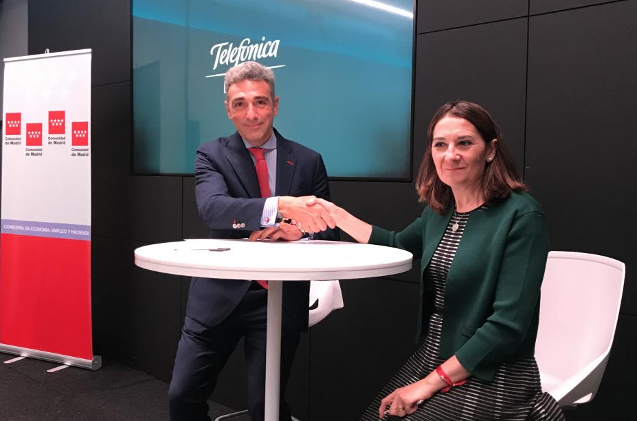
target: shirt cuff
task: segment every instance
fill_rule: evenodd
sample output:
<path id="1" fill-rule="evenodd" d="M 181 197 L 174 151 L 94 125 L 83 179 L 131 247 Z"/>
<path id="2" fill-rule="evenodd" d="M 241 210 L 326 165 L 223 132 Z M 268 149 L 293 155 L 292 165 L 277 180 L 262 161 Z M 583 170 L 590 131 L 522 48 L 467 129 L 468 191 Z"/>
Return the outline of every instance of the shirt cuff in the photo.
<path id="1" fill-rule="evenodd" d="M 266 227 L 273 227 L 279 225 L 275 222 L 278 211 L 278 197 L 270 197 L 266 199 L 263 210 L 261 220 L 261 226 Z"/>

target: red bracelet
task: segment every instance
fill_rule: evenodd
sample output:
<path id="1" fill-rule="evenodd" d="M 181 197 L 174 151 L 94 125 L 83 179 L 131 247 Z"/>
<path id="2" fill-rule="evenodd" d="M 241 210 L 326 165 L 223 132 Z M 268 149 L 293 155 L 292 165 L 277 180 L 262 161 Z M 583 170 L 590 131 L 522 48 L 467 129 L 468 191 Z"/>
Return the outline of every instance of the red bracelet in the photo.
<path id="1" fill-rule="evenodd" d="M 440 391 L 443 393 L 447 392 L 453 388 L 453 387 L 460 386 L 466 383 L 466 379 L 464 379 L 456 383 L 454 383 L 451 379 L 444 371 L 441 365 L 440 365 L 436 368 L 436 372 L 440 377 L 447 385 L 448 386 L 444 388 Z"/>

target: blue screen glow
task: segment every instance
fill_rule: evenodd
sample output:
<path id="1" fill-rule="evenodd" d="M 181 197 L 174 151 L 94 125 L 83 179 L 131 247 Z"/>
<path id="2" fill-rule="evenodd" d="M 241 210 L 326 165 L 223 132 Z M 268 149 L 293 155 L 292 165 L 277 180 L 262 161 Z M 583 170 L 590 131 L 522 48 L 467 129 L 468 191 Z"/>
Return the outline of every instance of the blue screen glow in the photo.
<path id="1" fill-rule="evenodd" d="M 273 68 L 276 78 L 276 93 L 280 96 L 279 113 L 273 123 L 283 136 L 322 153 L 330 177 L 410 178 L 410 138 L 413 40 L 413 0 L 384 0 L 373 4 L 394 7 L 388 10 L 377 8 L 358 0 L 133 0 L 133 54 L 134 172 L 150 174 L 192 174 L 195 154 L 198 146 L 217 137 L 231 135 L 235 130 L 224 109 L 223 76 L 230 66 L 251 59 Z"/>

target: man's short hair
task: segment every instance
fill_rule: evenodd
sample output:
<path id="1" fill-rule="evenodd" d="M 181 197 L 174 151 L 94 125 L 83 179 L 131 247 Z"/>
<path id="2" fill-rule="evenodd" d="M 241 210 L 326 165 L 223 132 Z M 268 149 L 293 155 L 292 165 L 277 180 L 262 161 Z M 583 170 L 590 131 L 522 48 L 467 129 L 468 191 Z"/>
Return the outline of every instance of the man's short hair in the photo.
<path id="1" fill-rule="evenodd" d="M 246 80 L 266 81 L 270 87 L 271 93 L 271 97 L 274 101 L 275 95 L 275 78 L 272 70 L 254 61 L 247 61 L 230 68 L 225 75 L 224 80 L 224 88 L 226 93 L 227 93 L 231 85 Z"/>

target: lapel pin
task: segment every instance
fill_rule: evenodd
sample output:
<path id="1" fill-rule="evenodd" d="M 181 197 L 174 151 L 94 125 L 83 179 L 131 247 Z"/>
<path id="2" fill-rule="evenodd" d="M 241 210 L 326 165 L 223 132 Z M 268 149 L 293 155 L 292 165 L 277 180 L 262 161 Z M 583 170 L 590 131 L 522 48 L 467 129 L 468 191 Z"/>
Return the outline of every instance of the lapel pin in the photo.
<path id="1" fill-rule="evenodd" d="M 287 164 L 293 166 L 294 164 L 292 161 L 288 160 L 287 161 L 286 160 Z"/>

